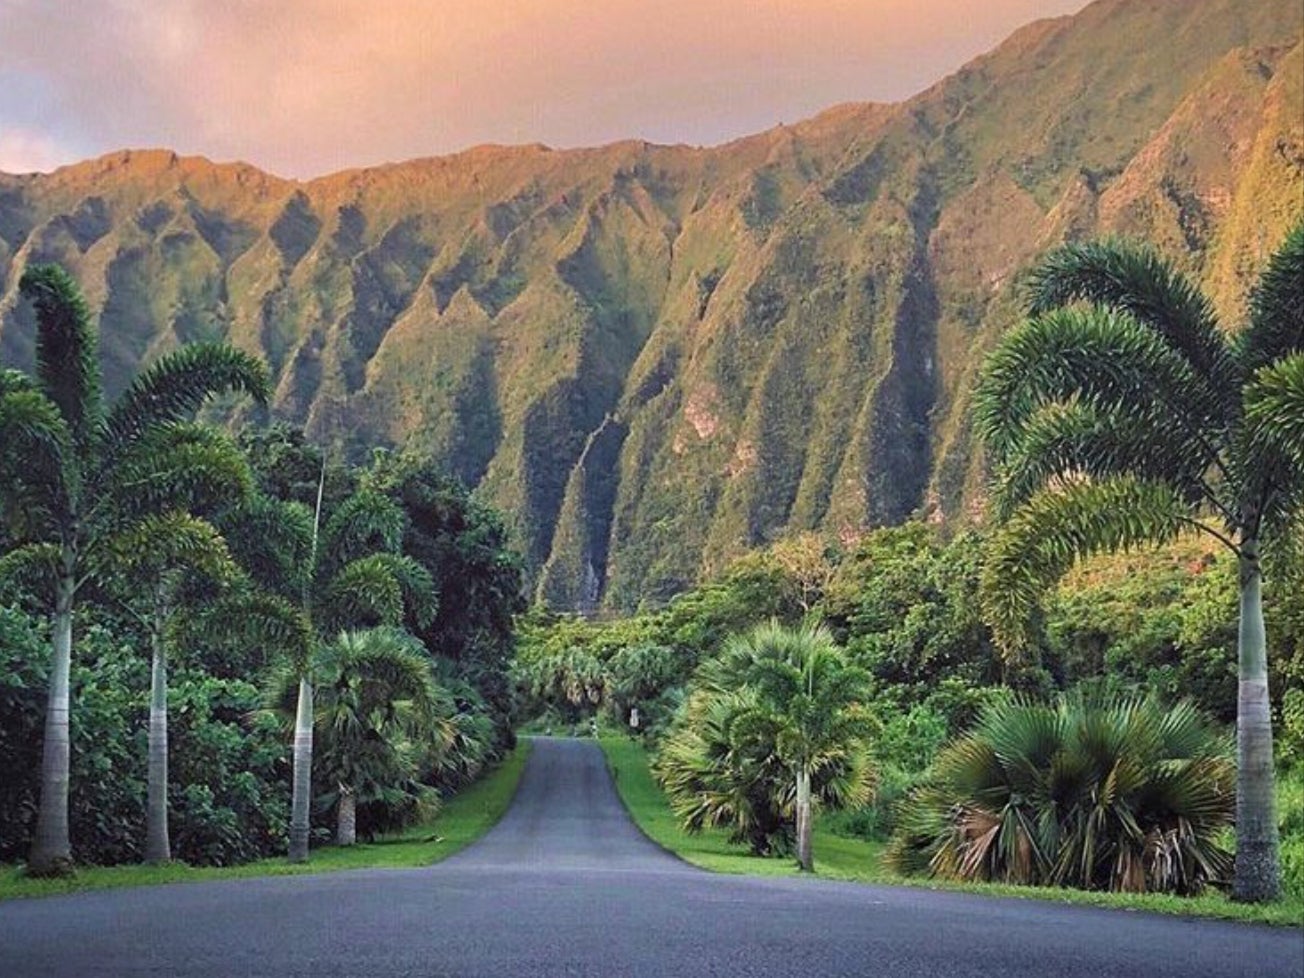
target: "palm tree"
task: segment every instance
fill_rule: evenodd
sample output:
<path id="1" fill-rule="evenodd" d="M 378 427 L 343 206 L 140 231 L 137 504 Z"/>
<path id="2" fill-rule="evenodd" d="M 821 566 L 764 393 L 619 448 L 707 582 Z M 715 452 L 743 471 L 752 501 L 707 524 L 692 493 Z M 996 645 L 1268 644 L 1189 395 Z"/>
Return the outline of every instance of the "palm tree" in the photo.
<path id="1" fill-rule="evenodd" d="M 150 636 L 151 658 L 151 681 L 149 705 L 145 862 L 162 863 L 171 860 L 168 824 L 168 800 L 167 630 L 178 602 L 184 600 L 184 590 L 200 576 L 216 583 L 235 577 L 236 570 L 223 539 L 208 521 L 184 512 L 174 511 L 146 518 L 114 540 L 112 556 L 123 606 L 139 620 Z"/>
<path id="2" fill-rule="evenodd" d="M 437 605 L 431 574 L 417 562 L 401 553 L 406 517 L 401 507 L 379 494 L 360 489 L 343 500 L 323 524 L 321 498 L 325 467 L 314 513 L 300 504 L 258 496 L 227 514 L 219 522 L 239 563 L 266 592 L 259 599 L 266 609 L 261 619 L 280 634 L 295 637 L 290 646 L 291 670 L 297 684 L 289 855 L 291 862 L 307 861 L 309 846 L 314 704 L 314 665 L 318 649 L 342 630 L 383 626 L 399 627 L 408 616 L 418 624 L 429 621 Z"/>
<path id="3" fill-rule="evenodd" d="M 735 720 L 735 735 L 744 741 L 755 738 L 774 745 L 778 759 L 787 768 L 794 782 L 797 858 L 800 870 L 813 873 L 812 834 L 812 775 L 830 757 L 862 752 L 874 726 L 861 704 L 869 695 L 869 674 L 848 663 L 828 630 L 807 624 L 792 630 L 772 622 L 732 641 L 726 656 L 750 659 L 744 682 L 756 690 L 755 702 Z M 865 784 L 861 801 L 867 801 L 869 783 Z"/>
<path id="4" fill-rule="evenodd" d="M 861 704 L 868 696 L 869 674 L 849 663 L 826 629 L 807 624 L 793 630 L 773 622 L 727 640 L 719 658 L 704 665 L 696 679 L 698 688 L 687 709 L 688 726 L 672 735 L 657 770 L 671 797 L 672 805 L 690 827 L 731 821 L 740 827 L 765 826 L 767 811 L 792 812 L 795 816 L 797 862 L 803 871 L 812 872 L 813 801 L 817 796 L 832 805 L 867 803 L 874 784 L 865 746 L 874 724 Z"/>
<path id="5" fill-rule="evenodd" d="M 1147 248 L 1113 241 L 1065 246 L 1048 257 L 1032 276 L 1030 318 L 1005 336 L 989 358 L 976 395 L 976 423 L 996 465 L 995 512 L 1003 523 L 983 572 L 984 607 L 1007 654 L 1026 645 L 1028 616 L 1038 594 L 1077 561 L 1093 553 L 1168 540 L 1187 530 L 1205 533 L 1236 555 L 1240 570 L 1237 838 L 1233 896 L 1246 902 L 1276 899 L 1281 887 L 1274 791 L 1272 736 L 1261 590 L 1263 545 L 1286 531 L 1304 499 L 1304 278 L 1304 230 L 1298 224 L 1269 262 L 1250 303 L 1248 326 L 1232 338 L 1220 330 L 1209 301 L 1169 264 Z"/>
<path id="6" fill-rule="evenodd" d="M 337 811 L 337 844 L 344 846 L 355 843 L 357 802 L 386 800 L 404 792 L 399 786 L 416 782 L 420 775 L 441 763 L 454 744 L 457 733 L 452 699 L 433 679 L 430 660 L 418 640 L 392 627 L 346 632 L 319 648 L 312 671 L 317 692 L 314 724 L 319 740 L 317 765 L 333 785 Z M 285 706 L 295 698 L 299 678 L 290 673 L 282 677 L 276 699 Z"/>
<path id="7" fill-rule="evenodd" d="M 899 826 L 888 852 L 889 861 L 902 873 L 924 872 L 949 878 L 1131 892 L 1197 893 L 1210 882 L 1225 878 L 1232 859 L 1218 841 L 1234 814 L 1234 774 L 1229 739 L 1215 730 L 1189 703 L 1166 709 L 1153 700 L 1093 700 L 1066 696 L 1052 705 L 1012 700 L 987 707 L 973 730 L 946 747 L 936 760 L 926 783 L 908 794 L 899 812 Z"/>
<path id="8" fill-rule="evenodd" d="M 79 589 L 93 576 L 105 544 L 147 512 L 172 508 L 203 484 L 220 477 L 224 460 L 215 457 L 200 428 L 183 424 L 212 394 L 238 390 L 265 401 L 268 391 L 267 371 L 261 362 L 224 344 L 193 344 L 160 358 L 138 375 L 112 406 L 104 404 L 95 334 L 86 305 L 71 277 L 56 265 L 29 267 L 20 280 L 20 292 L 36 309 L 35 376 L 11 370 L 0 372 L 0 442 L 7 446 L 0 461 L 0 511 L 21 554 L 47 565 L 52 583 L 52 661 L 43 746 L 40 804 L 28 872 L 34 875 L 58 874 L 70 869 L 72 861 L 68 827 L 69 737 L 69 682 L 75 603 Z"/>

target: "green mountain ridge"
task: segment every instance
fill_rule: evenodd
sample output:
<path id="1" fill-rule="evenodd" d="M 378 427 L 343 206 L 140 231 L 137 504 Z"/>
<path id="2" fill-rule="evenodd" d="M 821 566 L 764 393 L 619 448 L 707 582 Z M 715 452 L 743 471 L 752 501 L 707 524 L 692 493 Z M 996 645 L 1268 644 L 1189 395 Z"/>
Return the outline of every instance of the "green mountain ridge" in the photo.
<path id="1" fill-rule="evenodd" d="M 1254 272 L 1304 206 L 1304 12 L 1294 0 L 1099 0 L 1075 16 L 1037 22 L 907 103 L 841 105 L 810 120 L 709 149 L 628 142 L 580 150 L 496 146 L 299 182 L 161 151 L 121 152 L 44 175 L 0 176 L 0 359 L 30 363 L 30 323 L 15 298 L 22 267 L 56 259 L 74 271 L 101 317 L 107 378 L 111 388 L 142 360 L 192 339 L 224 337 L 269 359 L 278 383 L 273 412 L 357 453 L 372 445 L 413 445 L 433 452 L 480 494 L 509 513 L 542 599 L 560 608 L 630 607 L 667 598 L 742 551 L 794 530 L 817 529 L 844 537 L 918 513 L 940 520 L 973 519 L 982 512 L 982 460 L 969 434 L 968 392 L 983 352 L 1017 316 L 1019 271 L 1059 241 L 1110 232 L 1146 237 L 1183 261 L 1233 322 Z"/>

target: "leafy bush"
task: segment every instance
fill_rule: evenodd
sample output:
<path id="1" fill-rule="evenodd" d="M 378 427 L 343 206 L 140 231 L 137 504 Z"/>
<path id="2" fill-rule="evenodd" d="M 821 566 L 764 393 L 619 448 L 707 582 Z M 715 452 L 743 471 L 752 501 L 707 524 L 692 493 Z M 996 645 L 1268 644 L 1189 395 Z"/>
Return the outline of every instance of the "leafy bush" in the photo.
<path id="1" fill-rule="evenodd" d="M 282 848 L 287 793 L 285 747 L 273 725 L 253 714 L 262 703 L 257 688 L 245 681 L 220 679 L 182 667 L 175 672 L 170 691 L 170 791 L 174 857 L 199 865 L 226 865 L 265 856 Z M 138 860 L 143 842 L 148 659 L 103 623 L 82 627 L 72 670 L 70 825 L 76 859 L 85 863 L 108 864 Z M 0 861 L 24 858 L 34 829 L 49 647 L 44 625 L 15 610 L 0 610 L 0 807 Z"/>
<path id="2" fill-rule="evenodd" d="M 1219 840 L 1235 814 L 1234 771 L 1229 742 L 1188 703 L 1165 709 L 1152 700 L 1092 701 L 1066 696 L 1051 706 L 1018 701 L 988 707 L 973 732 L 952 743 L 941 753 L 931 777 L 902 803 L 899 828 L 888 857 L 897 870 L 965 880 L 987 880 L 1132 892 L 1156 891 L 1192 894 L 1227 877 L 1232 859 Z"/>

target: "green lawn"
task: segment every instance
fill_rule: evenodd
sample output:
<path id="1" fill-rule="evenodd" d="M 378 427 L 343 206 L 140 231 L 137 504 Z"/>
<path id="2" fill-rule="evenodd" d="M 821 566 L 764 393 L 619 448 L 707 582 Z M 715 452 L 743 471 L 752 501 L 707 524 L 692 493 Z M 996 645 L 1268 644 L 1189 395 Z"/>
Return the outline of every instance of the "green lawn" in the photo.
<path id="1" fill-rule="evenodd" d="M 40 880 L 23 878 L 18 867 L 0 867 L 0 899 L 39 896 L 83 890 L 176 882 L 303 874 L 365 868 L 408 868 L 430 865 L 455 854 L 488 831 L 509 808 L 530 749 L 530 741 L 521 739 L 517 748 L 495 770 L 447 801 L 435 820 L 376 841 L 343 848 L 331 846 L 313 850 L 309 864 L 291 864 L 278 857 L 238 866 L 194 868 L 179 862 L 159 867 L 144 866 L 84 867 L 68 879 Z"/>
<path id="2" fill-rule="evenodd" d="M 908 879 L 892 873 L 883 864 L 884 844 L 836 836 L 820 827 L 817 819 L 813 845 L 817 875 L 826 878 L 880 884 L 903 885 L 968 892 L 992 896 L 1043 899 L 1062 903 L 1219 918 L 1297 927 L 1304 925 L 1304 901 L 1296 897 L 1270 906 L 1235 904 L 1219 893 L 1190 899 L 1158 894 L 1132 895 L 993 884 L 962 884 L 931 880 Z M 798 876 L 793 860 L 759 857 L 748 854 L 745 847 L 729 843 L 726 831 L 715 829 L 692 835 L 681 828 L 649 770 L 647 755 L 642 745 L 622 735 L 610 734 L 600 739 L 621 798 L 636 823 L 649 838 L 692 864 L 717 872 L 771 876 Z"/>

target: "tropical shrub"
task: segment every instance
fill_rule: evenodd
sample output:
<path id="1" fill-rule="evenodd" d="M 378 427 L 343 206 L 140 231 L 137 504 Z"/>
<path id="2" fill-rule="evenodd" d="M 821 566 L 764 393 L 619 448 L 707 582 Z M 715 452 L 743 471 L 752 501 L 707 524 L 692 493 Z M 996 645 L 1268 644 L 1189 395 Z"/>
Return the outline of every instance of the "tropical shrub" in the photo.
<path id="1" fill-rule="evenodd" d="M 774 622 L 730 639 L 719 656 L 700 667 L 682 715 L 668 735 L 653 767 L 673 809 L 690 831 L 709 825 L 729 826 L 735 841 L 744 841 L 758 854 L 781 852 L 793 844 L 802 869 L 812 870 L 811 837 L 815 804 L 834 809 L 866 803 L 873 791 L 873 770 L 866 742 L 874 725 L 864 705 L 869 689 L 867 673 L 849 664 L 827 630 L 806 626 L 791 630 Z"/>
<path id="2" fill-rule="evenodd" d="M 901 806 L 898 829 L 888 853 L 890 865 L 902 872 L 969 881 L 990 881 L 1116 891 L 1191 894 L 1229 879 L 1232 857 L 1220 842 L 1235 813 L 1235 772 L 1229 741 L 1187 702 L 1167 709 L 1153 700 L 1122 699 L 1099 701 L 1066 695 L 1050 705 L 1018 700 L 989 706 L 973 731 L 943 749 L 926 784 L 913 791 Z"/>

